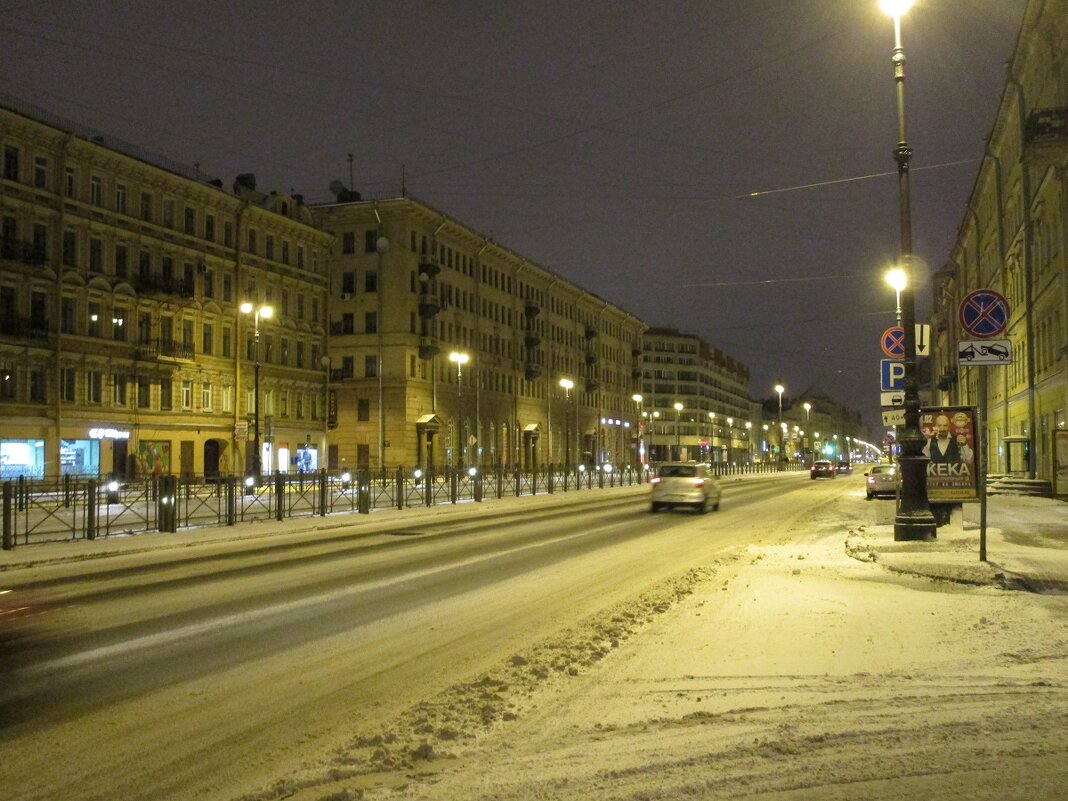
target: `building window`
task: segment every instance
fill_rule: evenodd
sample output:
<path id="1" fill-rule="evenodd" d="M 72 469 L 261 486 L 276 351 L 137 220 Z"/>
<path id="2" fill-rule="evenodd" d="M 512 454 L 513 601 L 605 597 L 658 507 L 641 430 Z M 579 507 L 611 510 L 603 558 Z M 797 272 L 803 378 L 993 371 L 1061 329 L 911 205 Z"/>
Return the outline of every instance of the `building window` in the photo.
<path id="1" fill-rule="evenodd" d="M 203 273 L 203 294 L 205 298 L 214 298 L 214 280 L 213 271 L 209 270 L 205 270 Z"/>
<path id="2" fill-rule="evenodd" d="M 15 181 L 19 181 L 19 150 L 12 146 L 4 146 L 3 171 L 3 176 L 5 180 Z"/>
<path id="3" fill-rule="evenodd" d="M 63 297 L 61 300 L 61 333 L 68 334 L 72 334 L 76 332 L 76 300 L 72 297 Z"/>
<path id="4" fill-rule="evenodd" d="M 287 367 L 289 363 L 289 339 L 283 336 L 280 341 L 280 364 Z"/>
<path id="5" fill-rule="evenodd" d="M 151 255 L 148 251 L 140 250 L 139 255 L 138 274 L 140 278 L 146 280 L 151 277 Z"/>
<path id="6" fill-rule="evenodd" d="M 187 206 L 184 210 L 184 232 L 190 235 L 194 235 L 196 226 L 196 209 Z"/>
<path id="7" fill-rule="evenodd" d="M 64 182 L 65 195 L 72 198 L 77 198 L 77 174 L 74 168 L 70 167 L 65 167 Z"/>
<path id="8" fill-rule="evenodd" d="M 223 300 L 229 303 L 232 299 L 232 278 L 229 274 L 223 275 Z"/>
<path id="9" fill-rule="evenodd" d="M 101 308 L 99 302 L 89 302 L 87 306 L 87 335 L 93 337 L 101 337 Z"/>
<path id="10" fill-rule="evenodd" d="M 103 240 L 94 237 L 89 240 L 89 268 L 91 272 L 98 273 L 103 273 Z"/>
<path id="11" fill-rule="evenodd" d="M 355 251 L 355 236 L 354 232 L 344 232 L 342 238 L 342 254 L 353 254 Z"/>
<path id="12" fill-rule="evenodd" d="M 76 374 L 75 369 L 70 367 L 61 369 L 61 400 L 68 402 L 75 402 L 76 392 Z"/>
<path id="13" fill-rule="evenodd" d="M 123 214 L 127 214 L 128 196 L 127 187 L 122 184 L 116 184 L 115 207 L 116 212 Z"/>
<path id="14" fill-rule="evenodd" d="M 233 412 L 233 395 L 234 391 L 232 386 L 225 386 L 220 389 L 221 395 L 222 412 Z"/>
<path id="15" fill-rule="evenodd" d="M 175 203 L 173 199 L 164 199 L 162 209 L 163 207 L 163 226 L 173 229 L 175 220 Z"/>
<path id="16" fill-rule="evenodd" d="M 203 411 L 212 411 L 212 385 L 208 382 L 203 382 L 201 388 L 201 407 Z"/>
<path id="17" fill-rule="evenodd" d="M 17 380 L 15 370 L 6 366 L 0 367 L 0 400 L 5 400 L 12 401 L 16 399 L 17 391 Z"/>
<path id="18" fill-rule="evenodd" d="M 103 379 L 101 371 L 88 371 L 87 376 L 87 402 L 97 404 L 102 403 L 102 391 Z"/>
<path id="19" fill-rule="evenodd" d="M 30 402 L 46 402 L 47 398 L 47 385 L 45 373 L 41 370 L 32 370 L 30 373 Z"/>
<path id="20" fill-rule="evenodd" d="M 77 247 L 76 232 L 69 230 L 64 230 L 62 240 L 62 260 L 64 265 L 73 267 L 77 265 Z"/>
<path id="21" fill-rule="evenodd" d="M 275 244 L 273 235 L 267 234 L 265 238 L 265 255 L 267 259 L 273 260 L 274 256 Z"/>
<path id="22" fill-rule="evenodd" d="M 171 410 L 173 403 L 172 394 L 173 396 L 173 383 L 171 378 L 163 376 L 160 380 L 160 410 Z"/>
<path id="23" fill-rule="evenodd" d="M 193 405 L 193 382 L 190 380 L 182 380 L 182 399 L 181 401 L 183 409 L 192 409 Z"/>
<path id="24" fill-rule="evenodd" d="M 377 229 L 370 229 L 365 232 L 365 240 L 364 249 L 365 253 L 374 253 L 377 249 Z"/>
<path id="25" fill-rule="evenodd" d="M 143 221 L 152 221 L 152 204 L 153 199 L 151 194 L 146 192 L 142 192 L 140 198 L 140 216 Z"/>
<path id="26" fill-rule="evenodd" d="M 363 398 L 357 400 L 357 420 L 360 422 L 366 422 L 370 420 L 370 400 Z"/>
<path id="27" fill-rule="evenodd" d="M 151 312 L 141 311 L 138 317 L 138 342 L 141 344 L 149 344 L 152 340 L 152 316 Z"/>
<path id="28" fill-rule="evenodd" d="M 49 163 L 47 158 L 42 156 L 35 156 L 34 161 L 34 176 L 33 183 L 35 187 L 43 189 L 48 189 L 48 171 Z"/>
<path id="29" fill-rule="evenodd" d="M 232 333 L 230 326 L 224 326 L 222 330 L 222 357 L 229 357 L 232 355 L 231 350 L 232 345 L 231 340 Z"/>
<path id="30" fill-rule="evenodd" d="M 305 356 L 305 345 L 303 341 L 298 341 L 296 345 L 296 367 L 303 368 L 305 363 L 304 354 Z"/>
<path id="31" fill-rule="evenodd" d="M 365 377 L 377 377 L 377 359 L 375 355 L 368 355 L 364 357 L 364 369 Z"/>
<path id="32" fill-rule="evenodd" d="M 113 308 L 112 325 L 112 338 L 117 341 L 126 341 L 127 337 L 126 332 L 126 323 L 128 315 L 128 310 L 121 308 Z"/>
<path id="33" fill-rule="evenodd" d="M 356 275 L 355 271 L 347 271 L 342 273 L 342 281 L 341 292 L 344 294 L 355 294 L 355 289 Z"/>
<path id="34" fill-rule="evenodd" d="M 103 205 L 103 188 L 102 179 L 97 176 L 92 176 L 90 179 L 90 201 L 92 205 L 99 207 Z"/>
<path id="35" fill-rule="evenodd" d="M 365 292 L 370 293 L 377 292 L 377 272 L 369 270 L 365 275 Z"/>
<path id="36" fill-rule="evenodd" d="M 232 247 L 234 243 L 234 231 L 233 222 L 227 219 L 224 223 L 224 246 Z"/>
<path id="37" fill-rule="evenodd" d="M 112 374 L 112 405 L 125 406 L 127 402 L 127 383 L 126 376 L 121 374 Z"/>
<path id="38" fill-rule="evenodd" d="M 351 334 L 355 333 L 354 328 L 354 313 L 344 313 L 342 316 L 342 334 Z"/>
<path id="39" fill-rule="evenodd" d="M 122 244 L 116 244 L 114 254 L 114 269 L 116 277 L 126 278 L 128 274 L 128 250 L 126 245 Z"/>
<path id="40" fill-rule="evenodd" d="M 146 409 L 150 408 L 151 386 L 148 376 L 137 376 L 137 396 L 136 400 L 138 409 Z"/>
<path id="41" fill-rule="evenodd" d="M 257 254 L 257 248 L 258 244 L 257 239 L 257 231 L 254 229 L 249 229 L 248 234 L 248 253 Z"/>
<path id="42" fill-rule="evenodd" d="M 377 312 L 365 312 L 365 333 L 370 334 L 377 333 Z"/>
<path id="43" fill-rule="evenodd" d="M 281 260 L 284 264 L 289 265 L 290 263 L 290 244 L 288 240 L 282 240 L 281 247 Z"/>
<path id="44" fill-rule="evenodd" d="M 204 238 L 208 241 L 214 242 L 215 237 L 215 216 L 207 213 L 204 220 Z"/>
<path id="45" fill-rule="evenodd" d="M 202 327 L 202 352 L 207 355 L 213 355 L 213 336 L 214 326 L 210 323 L 204 323 Z"/>
<path id="46" fill-rule="evenodd" d="M 297 262 L 296 266 L 299 268 L 303 268 L 305 265 L 305 251 L 303 245 L 297 245 Z"/>

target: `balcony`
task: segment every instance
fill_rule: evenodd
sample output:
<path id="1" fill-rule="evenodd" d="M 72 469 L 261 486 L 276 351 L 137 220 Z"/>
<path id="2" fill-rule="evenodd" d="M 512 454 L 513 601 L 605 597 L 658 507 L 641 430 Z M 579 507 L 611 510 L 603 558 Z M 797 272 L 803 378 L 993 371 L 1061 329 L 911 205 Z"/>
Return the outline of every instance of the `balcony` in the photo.
<path id="1" fill-rule="evenodd" d="M 541 341 L 540 336 L 532 331 L 525 334 L 524 340 L 525 346 L 529 349 L 537 348 Z"/>
<path id="2" fill-rule="evenodd" d="M 46 260 L 46 255 L 43 249 L 30 242 L 26 242 L 6 237 L 0 237 L 0 258 L 7 260 L 38 266 L 45 264 Z"/>
<path id="3" fill-rule="evenodd" d="M 429 291 L 420 293 L 418 307 L 419 316 L 424 319 L 428 319 L 434 317 L 440 310 L 441 306 L 440 301 L 436 293 Z"/>
<path id="4" fill-rule="evenodd" d="M 600 381 L 593 379 L 588 379 L 585 383 L 585 390 L 587 393 L 591 393 L 599 391 L 601 387 Z"/>
<path id="5" fill-rule="evenodd" d="M 47 320 L 32 318 L 28 318 L 12 315 L 1 315 L 0 320 L 0 335 L 22 339 L 47 339 L 49 335 L 49 326 Z"/>
<path id="6" fill-rule="evenodd" d="M 194 282 L 186 282 L 181 279 L 152 275 L 137 275 L 132 282 L 138 292 L 156 294 L 175 295 L 186 298 L 194 298 Z"/>
<path id="7" fill-rule="evenodd" d="M 425 255 L 420 258 L 418 269 L 421 276 L 426 276 L 427 279 L 432 279 L 440 273 L 440 266 L 428 256 Z"/>
<path id="8" fill-rule="evenodd" d="M 347 369 L 343 368 L 332 368 L 330 371 L 330 381 L 335 382 L 342 381 L 353 377 L 353 370 L 350 368 Z"/>
<path id="9" fill-rule="evenodd" d="M 540 306 L 530 300 L 526 300 L 524 310 L 526 316 L 532 318 L 537 316 L 541 310 Z"/>
<path id="10" fill-rule="evenodd" d="M 428 360 L 433 358 L 439 354 L 440 349 L 433 337 L 421 337 L 419 343 L 419 357 L 424 360 Z"/>
<path id="11" fill-rule="evenodd" d="M 597 354 L 588 351 L 585 355 L 585 362 L 587 366 L 592 366 L 596 364 L 598 359 Z"/>
<path id="12" fill-rule="evenodd" d="M 1062 107 L 1033 109 L 1024 126 L 1025 159 L 1034 165 L 1049 166 L 1060 166 L 1068 156 L 1068 108 Z"/>
<path id="13" fill-rule="evenodd" d="M 137 343 L 136 359 L 195 361 L 195 348 L 191 345 L 187 345 L 171 340 L 144 340 Z"/>
<path id="14" fill-rule="evenodd" d="M 527 362 L 525 366 L 525 376 L 527 380 L 533 380 L 538 378 L 541 376 L 542 372 L 541 366 L 533 362 Z"/>
<path id="15" fill-rule="evenodd" d="M 591 340 L 597 337 L 597 330 L 591 327 L 586 327 L 584 332 L 586 340 Z"/>

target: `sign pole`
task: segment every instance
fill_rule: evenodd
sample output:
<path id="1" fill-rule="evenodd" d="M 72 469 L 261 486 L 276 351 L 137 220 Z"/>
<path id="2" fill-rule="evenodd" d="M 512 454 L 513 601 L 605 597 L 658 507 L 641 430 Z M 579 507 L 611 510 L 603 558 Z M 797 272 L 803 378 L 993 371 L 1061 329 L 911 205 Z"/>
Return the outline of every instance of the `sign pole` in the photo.
<path id="1" fill-rule="evenodd" d="M 978 388 L 980 405 L 979 410 L 979 429 L 981 437 L 978 449 L 977 468 L 979 472 L 977 479 L 979 488 L 980 506 L 980 538 L 979 559 L 982 563 L 987 561 L 987 489 L 986 485 L 987 465 L 988 426 L 987 422 L 988 412 L 988 387 L 987 370 L 980 366 Z"/>

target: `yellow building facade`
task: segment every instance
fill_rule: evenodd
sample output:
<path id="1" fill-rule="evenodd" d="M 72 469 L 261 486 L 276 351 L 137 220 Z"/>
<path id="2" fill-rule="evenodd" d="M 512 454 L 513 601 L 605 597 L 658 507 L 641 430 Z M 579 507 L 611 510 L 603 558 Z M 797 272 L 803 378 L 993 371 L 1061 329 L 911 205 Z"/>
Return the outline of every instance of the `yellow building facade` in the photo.
<path id="1" fill-rule="evenodd" d="M 259 411 L 262 471 L 291 470 L 317 462 L 326 431 L 325 394 L 327 259 L 333 237 L 317 228 L 299 197 L 257 192 L 253 176 L 241 176 L 230 193 L 218 182 L 161 165 L 162 161 L 38 112 L 0 108 L 0 451 L 4 476 L 114 475 L 131 479 L 159 472 L 186 476 L 246 473 L 254 463 L 255 420 Z M 274 312 L 270 318 L 242 313 L 243 303 Z M 254 392 L 256 371 L 260 374 L 260 394 Z"/>
<path id="2" fill-rule="evenodd" d="M 636 405 L 631 398 L 640 388 L 642 322 L 636 317 L 418 200 L 407 197 L 364 202 L 351 193 L 341 193 L 338 203 L 314 206 L 317 223 L 335 237 L 331 274 L 329 341 L 331 410 L 335 410 L 328 463 L 333 468 L 501 466 L 527 468 L 550 464 L 634 464 Z"/>
<path id="3" fill-rule="evenodd" d="M 1068 3 L 1064 0 L 1029 2 L 988 145 L 948 264 L 936 277 L 934 285 L 934 403 L 973 405 L 986 410 L 988 470 L 1051 482 L 1060 493 L 1068 493 L 1068 252 L 1068 193 L 1064 176 L 1068 167 L 1068 24 Z M 986 288 L 1005 296 L 1009 310 L 1006 328 L 997 338 L 1010 342 L 1011 363 L 972 366 L 958 355 L 974 338 L 963 328 L 959 318 L 960 303 L 973 291 Z"/>

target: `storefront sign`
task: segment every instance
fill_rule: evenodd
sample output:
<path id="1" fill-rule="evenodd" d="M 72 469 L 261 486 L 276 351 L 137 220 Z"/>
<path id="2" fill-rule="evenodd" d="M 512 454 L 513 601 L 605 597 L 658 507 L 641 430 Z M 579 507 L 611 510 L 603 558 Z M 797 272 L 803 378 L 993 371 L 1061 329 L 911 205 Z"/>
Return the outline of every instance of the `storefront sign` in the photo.
<path id="1" fill-rule="evenodd" d="M 88 432 L 90 439 L 130 439 L 130 431 L 119 430 L 111 428 L 91 428 Z"/>

